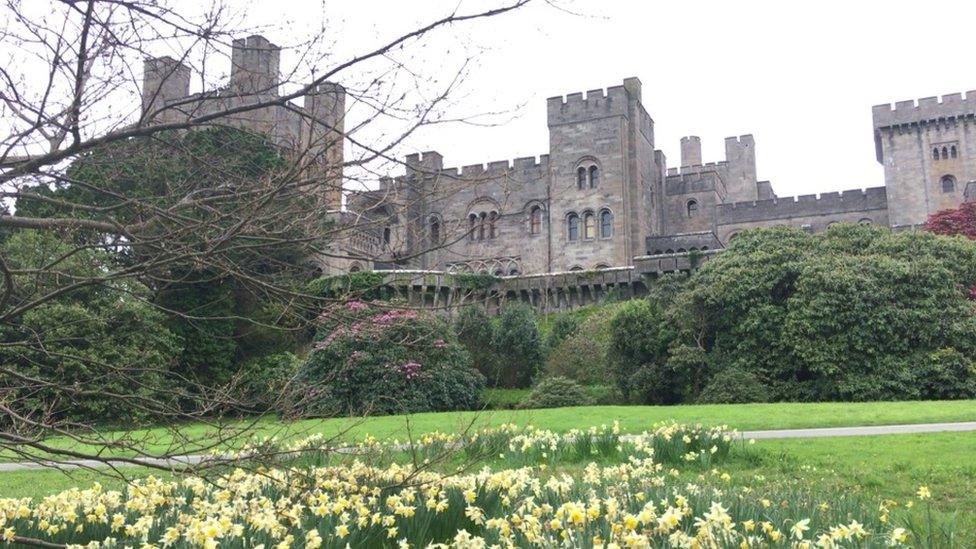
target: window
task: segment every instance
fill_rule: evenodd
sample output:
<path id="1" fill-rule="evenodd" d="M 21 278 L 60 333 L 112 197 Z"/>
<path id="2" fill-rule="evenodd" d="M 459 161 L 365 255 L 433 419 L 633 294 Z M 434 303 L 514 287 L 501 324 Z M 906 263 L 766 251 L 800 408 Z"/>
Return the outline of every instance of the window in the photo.
<path id="1" fill-rule="evenodd" d="M 591 165 L 588 170 L 589 176 L 589 187 L 594 188 L 598 185 L 599 179 L 599 168 L 595 165 Z"/>
<path id="2" fill-rule="evenodd" d="M 383 230 L 383 241 L 385 245 L 389 245 L 391 242 L 391 228 L 386 226 Z"/>
<path id="3" fill-rule="evenodd" d="M 942 149 L 942 154 L 941 152 L 942 159 L 948 159 L 948 151 L 947 147 L 943 146 Z"/>
<path id="4" fill-rule="evenodd" d="M 667 254 L 674 254 L 674 250 L 672 249 L 668 249 L 664 252 Z"/>
<path id="5" fill-rule="evenodd" d="M 595 218 L 592 212 L 588 212 L 584 214 L 583 221 L 583 233 L 584 239 L 591 239 L 595 238 Z"/>
<path id="6" fill-rule="evenodd" d="M 439 244 L 441 240 L 440 220 L 436 217 L 431 217 L 429 221 L 429 233 L 431 244 Z"/>
<path id="7" fill-rule="evenodd" d="M 687 214 L 689 218 L 697 217 L 699 205 L 696 200 L 692 199 L 687 202 Z"/>
<path id="8" fill-rule="evenodd" d="M 530 227 L 530 234 L 541 234 L 542 218 L 542 210 L 541 206 L 536 205 L 531 208 L 530 213 L 530 218 L 529 223 Z"/>
<path id="9" fill-rule="evenodd" d="M 951 175 L 946 175 L 941 178 L 942 193 L 951 193 L 955 191 L 955 187 L 956 179 Z"/>
<path id="10" fill-rule="evenodd" d="M 484 240 L 486 231 L 486 213 L 482 212 L 479 216 L 478 240 Z"/>
<path id="11" fill-rule="evenodd" d="M 937 147 L 933 149 L 933 158 L 934 160 L 938 160 L 940 159 L 940 155 L 938 147 Z"/>
<path id="12" fill-rule="evenodd" d="M 613 231 L 613 214 L 608 210 L 602 210 L 600 214 L 600 238 L 611 238 Z"/>
<path id="13" fill-rule="evenodd" d="M 953 144 L 950 148 L 950 157 L 954 159 L 957 158 L 957 147 Z"/>
<path id="14" fill-rule="evenodd" d="M 472 213 L 469 216 L 469 240 L 474 241 L 476 238 L 476 230 L 477 218 L 476 214 Z"/>
<path id="15" fill-rule="evenodd" d="M 586 178 L 587 174 L 586 169 L 587 168 L 580 166 L 577 171 L 577 184 L 578 190 L 583 190 L 586 185 Z"/>
<path id="16" fill-rule="evenodd" d="M 518 269 L 516 268 L 514 268 L 509 271 L 509 275 L 512 276 L 516 276 L 520 274 Z"/>
<path id="17" fill-rule="evenodd" d="M 576 265 L 577 266 L 572 266 L 570 269 L 570 271 L 581 271 L 584 269 L 580 266 Z"/>
<path id="18" fill-rule="evenodd" d="M 577 241 L 579 238 L 579 226 L 580 222 L 578 214 L 572 213 L 567 217 L 568 233 L 568 237 L 569 241 Z"/>
<path id="19" fill-rule="evenodd" d="M 600 263 L 595 266 L 596 271 L 597 270 L 603 270 L 610 269 L 609 265 L 604 263 Z"/>

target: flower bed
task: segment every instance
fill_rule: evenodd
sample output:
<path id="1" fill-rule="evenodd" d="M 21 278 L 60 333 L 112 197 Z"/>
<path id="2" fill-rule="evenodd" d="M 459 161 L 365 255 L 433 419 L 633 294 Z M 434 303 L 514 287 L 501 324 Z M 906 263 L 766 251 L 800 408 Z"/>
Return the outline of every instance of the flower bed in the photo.
<path id="1" fill-rule="evenodd" d="M 358 460 L 333 466 L 238 469 L 212 481 L 194 477 L 171 482 L 149 478 L 136 482 L 123 492 L 74 489 L 38 500 L 0 499 L 0 532 L 7 541 L 38 539 L 50 543 L 97 547 L 331 547 L 876 547 L 910 545 L 914 533 L 897 525 L 892 502 L 870 503 L 842 494 L 825 497 L 799 491 L 764 493 L 754 488 L 733 485 L 728 475 L 701 467 L 704 454 L 712 466 L 725 458 L 738 438 L 731 431 L 670 425 L 624 440 L 611 428 L 600 428 L 563 435 L 506 427 L 480 432 L 477 437 L 426 436 L 422 447 L 471 452 L 492 452 L 501 449 L 507 467 L 497 471 L 488 467 L 472 473 L 450 473 L 395 463 L 379 466 Z M 681 479 L 679 470 L 655 458 L 664 451 L 703 471 L 694 484 Z M 561 470 L 554 465 L 584 456 L 616 457 L 616 462 L 605 466 L 594 462 Z M 370 441 L 360 446 L 362 450 L 384 446 Z"/>

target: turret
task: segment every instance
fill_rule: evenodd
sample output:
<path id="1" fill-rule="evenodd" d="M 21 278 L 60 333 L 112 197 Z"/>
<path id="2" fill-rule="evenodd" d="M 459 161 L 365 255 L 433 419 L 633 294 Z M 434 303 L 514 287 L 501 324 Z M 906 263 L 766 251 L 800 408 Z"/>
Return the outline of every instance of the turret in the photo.
<path id="1" fill-rule="evenodd" d="M 232 65 L 230 81 L 231 88 L 241 93 L 278 95 L 280 52 L 280 48 L 259 35 L 253 35 L 245 39 L 233 40 L 231 61 Z"/>
<path id="2" fill-rule="evenodd" d="M 753 201 L 757 200 L 758 196 L 755 145 L 753 135 L 743 135 L 736 137 L 729 137 L 725 139 L 727 170 L 723 175 L 728 194 L 727 202 Z"/>
<path id="3" fill-rule="evenodd" d="M 701 141 L 698 136 L 687 136 L 681 138 L 680 142 L 681 152 L 681 166 L 697 166 L 702 165 L 702 156 Z"/>
<path id="4" fill-rule="evenodd" d="M 150 115 L 163 109 L 167 103 L 173 101 L 187 97 L 189 93 L 190 68 L 170 57 L 147 58 L 144 62 L 144 69 L 142 93 L 142 111 L 144 115 Z M 174 113 L 162 113 L 153 118 L 157 119 L 171 117 Z"/>
<path id="5" fill-rule="evenodd" d="M 304 104 L 308 127 L 308 149 L 314 156 L 315 163 L 322 167 L 326 182 L 326 209 L 337 210 L 341 208 L 342 189 L 343 147 L 345 104 L 345 90 L 340 84 L 325 82 L 320 84 L 305 95 Z"/>

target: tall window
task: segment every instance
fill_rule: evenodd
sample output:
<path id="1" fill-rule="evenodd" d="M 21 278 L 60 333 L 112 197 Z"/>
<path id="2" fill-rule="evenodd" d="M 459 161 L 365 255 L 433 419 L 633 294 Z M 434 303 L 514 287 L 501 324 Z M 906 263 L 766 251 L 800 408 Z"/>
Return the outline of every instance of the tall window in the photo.
<path id="1" fill-rule="evenodd" d="M 600 234 L 601 238 L 611 238 L 613 231 L 613 214 L 608 210 L 602 210 L 600 214 Z"/>
<path id="2" fill-rule="evenodd" d="M 587 173 L 586 168 L 581 166 L 577 171 L 577 186 L 579 190 L 583 190 L 585 188 L 586 184 Z"/>
<path id="3" fill-rule="evenodd" d="M 948 159 L 948 148 L 944 146 L 942 148 L 942 159 Z"/>
<path id="4" fill-rule="evenodd" d="M 482 212 L 479 216 L 478 235 L 478 240 L 484 240 L 486 232 L 486 213 Z"/>
<path id="5" fill-rule="evenodd" d="M 953 144 L 950 148 L 950 157 L 954 159 L 957 158 L 957 147 Z"/>
<path id="6" fill-rule="evenodd" d="M 577 241 L 579 238 L 580 224 L 580 220 L 578 215 L 572 212 L 567 218 L 568 240 L 573 241 Z"/>
<path id="7" fill-rule="evenodd" d="M 440 243 L 441 237 L 440 223 L 439 219 L 435 217 L 431 217 L 429 223 L 429 231 L 431 244 L 435 245 Z"/>
<path id="8" fill-rule="evenodd" d="M 590 166 L 588 171 L 589 175 L 589 187 L 594 188 L 598 185 L 599 179 L 599 168 L 595 165 Z"/>
<path id="9" fill-rule="evenodd" d="M 583 220 L 583 227 L 584 239 L 593 239 L 595 236 L 595 220 L 594 216 L 592 212 L 584 213 Z"/>
<path id="10" fill-rule="evenodd" d="M 950 193 L 955 191 L 955 187 L 956 179 L 951 175 L 946 175 L 941 178 L 941 182 L 942 188 L 943 193 Z"/>
<path id="11" fill-rule="evenodd" d="M 385 227 L 383 231 L 383 241 L 385 245 L 389 245 L 391 242 L 391 228 L 389 227 Z"/>
<path id="12" fill-rule="evenodd" d="M 476 214 L 472 213 L 469 216 L 469 240 L 473 241 L 476 240 L 476 232 L 477 218 Z"/>
<path id="13" fill-rule="evenodd" d="M 696 200 L 689 200 L 687 203 L 687 214 L 689 218 L 696 217 L 698 213 L 699 205 Z"/>
<path id="14" fill-rule="evenodd" d="M 938 147 L 937 147 L 933 149 L 933 158 L 934 160 L 938 160 L 940 159 L 940 155 Z"/>
<path id="15" fill-rule="evenodd" d="M 541 234 L 542 218 L 542 208 L 537 205 L 531 208 L 530 213 L 530 234 Z"/>

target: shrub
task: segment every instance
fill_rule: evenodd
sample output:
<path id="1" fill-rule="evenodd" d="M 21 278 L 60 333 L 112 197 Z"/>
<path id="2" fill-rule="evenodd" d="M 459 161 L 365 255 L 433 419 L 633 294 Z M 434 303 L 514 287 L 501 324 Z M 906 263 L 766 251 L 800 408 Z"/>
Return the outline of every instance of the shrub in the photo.
<path id="1" fill-rule="evenodd" d="M 769 399 L 766 391 L 754 374 L 733 368 L 728 368 L 715 374 L 698 397 L 697 403 L 738 403 L 765 402 Z"/>
<path id="2" fill-rule="evenodd" d="M 560 314 L 555 318 L 550 329 L 547 340 L 547 347 L 551 350 L 557 348 L 562 342 L 575 333 L 582 323 L 581 319 L 577 316 L 569 314 Z"/>
<path id="3" fill-rule="evenodd" d="M 329 315 L 337 320 L 323 326 L 312 351 L 300 370 L 298 378 L 306 390 L 307 414 L 354 413 L 399 413 L 469 409 L 478 408 L 484 385 L 484 377 L 470 366 L 470 356 L 457 341 L 453 331 L 442 319 L 430 313 L 410 310 L 387 309 L 357 301 L 345 303 L 343 314 Z"/>
<path id="4" fill-rule="evenodd" d="M 239 369 L 237 382 L 245 399 L 245 404 L 256 413 L 276 411 L 291 415 L 292 396 L 296 392 L 300 392 L 294 382 L 301 362 L 297 356 L 289 352 L 282 352 L 253 358 L 243 363 Z"/>
<path id="5" fill-rule="evenodd" d="M 947 346 L 969 353 L 972 306 L 964 292 L 976 278 L 976 243 L 959 238 L 942 237 L 922 232 L 893 233 L 883 228 L 840 224 L 820 235 L 807 235 L 798 230 L 781 228 L 743 232 L 725 252 L 702 267 L 691 280 L 686 294 L 680 297 L 673 312 L 683 340 L 700 339 L 714 366 L 748 372 L 767 383 L 771 400 L 872 400 L 930 398 L 932 388 L 922 383 L 924 357 Z"/>
<path id="6" fill-rule="evenodd" d="M 494 385 L 505 387 L 525 387 L 529 386 L 542 364 L 544 356 L 542 343 L 532 308 L 524 303 L 507 304 L 500 316 L 492 337 L 492 348 L 498 360 L 498 373 Z"/>
<path id="7" fill-rule="evenodd" d="M 545 365 L 546 374 L 553 376 L 564 376 L 586 385 L 605 383 L 612 378 L 607 363 L 607 354 L 610 343 L 610 322 L 618 306 L 605 306 L 591 314 L 584 320 L 578 323 L 578 329 L 563 339 L 559 345 L 551 347 Z M 558 322 L 553 327 L 554 334 Z"/>
<path id="8" fill-rule="evenodd" d="M 560 376 L 555 376 L 542 379 L 533 389 L 531 393 L 519 404 L 519 408 L 548 408 L 570 406 L 583 406 L 592 404 L 593 400 L 586 390 L 574 381 L 568 378 Z"/>
<path id="9" fill-rule="evenodd" d="M 625 398 L 647 403 L 665 403 L 676 402 L 676 392 L 670 372 L 665 366 L 668 346 L 671 339 L 669 328 L 665 322 L 664 311 L 657 303 L 646 300 L 635 300 L 622 305 L 612 318 L 610 325 L 610 338 L 607 355 L 608 363 L 614 378 Z"/>
<path id="10" fill-rule="evenodd" d="M 921 381 L 920 392 L 928 398 L 941 399 L 966 399 L 976 397 L 976 363 L 969 357 L 954 349 L 947 348 L 938 350 L 928 355 L 920 366 L 918 376 Z"/>
<path id="11" fill-rule="evenodd" d="M 467 350 L 471 358 L 473 367 L 483 374 L 490 386 L 495 386 L 499 377 L 498 367 L 499 363 L 492 347 L 492 342 L 494 331 L 494 325 L 484 308 L 478 305 L 471 305 L 460 308 L 454 327 L 458 340 Z"/>

